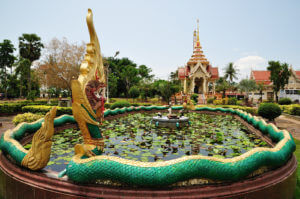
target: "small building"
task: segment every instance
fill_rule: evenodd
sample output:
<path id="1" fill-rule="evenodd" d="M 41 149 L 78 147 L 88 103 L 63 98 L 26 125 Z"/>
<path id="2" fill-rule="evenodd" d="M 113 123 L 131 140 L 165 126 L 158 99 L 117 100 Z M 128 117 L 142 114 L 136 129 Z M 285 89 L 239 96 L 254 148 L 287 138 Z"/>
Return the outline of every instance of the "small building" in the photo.
<path id="1" fill-rule="evenodd" d="M 300 71 L 294 71 L 291 67 L 290 72 L 291 70 L 291 76 L 290 76 L 288 84 L 285 85 L 285 89 L 280 91 L 278 95 L 279 99 L 285 97 L 287 97 L 294 101 L 296 100 L 300 101 Z M 273 85 L 270 79 L 270 71 L 266 71 L 252 70 L 250 74 L 250 79 L 255 80 L 257 84 L 262 84 L 265 86 L 263 91 L 262 94 L 262 100 L 275 100 L 275 98 L 273 90 Z M 255 100 L 253 101 L 257 101 L 260 99 L 261 95 L 259 91 L 254 91 L 256 92 L 252 92 L 249 94 L 249 98 Z"/>
<path id="2" fill-rule="evenodd" d="M 206 95 L 215 93 L 215 85 L 216 81 L 219 77 L 218 67 L 212 67 L 211 65 L 203 53 L 202 47 L 200 43 L 199 36 L 199 24 L 194 32 L 193 45 L 193 54 L 187 63 L 185 67 L 178 68 L 179 79 L 182 80 L 183 85 L 185 94 L 189 94 L 193 93 L 202 94 Z"/>

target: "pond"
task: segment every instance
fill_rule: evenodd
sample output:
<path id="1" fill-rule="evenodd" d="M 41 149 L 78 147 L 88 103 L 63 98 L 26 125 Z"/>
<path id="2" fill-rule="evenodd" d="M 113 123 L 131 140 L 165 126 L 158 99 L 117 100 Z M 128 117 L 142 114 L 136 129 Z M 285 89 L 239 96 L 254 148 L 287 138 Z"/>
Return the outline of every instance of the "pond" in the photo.
<path id="1" fill-rule="evenodd" d="M 229 158 L 238 156 L 256 147 L 269 147 L 268 144 L 257 135 L 253 133 L 238 120 L 230 115 L 215 115 L 196 113 L 190 113 L 186 114 L 190 119 L 190 126 L 179 129 L 160 128 L 151 123 L 153 117 L 157 113 L 138 113 L 129 115 L 109 121 L 104 121 L 101 130 L 103 133 L 105 143 L 104 154 L 108 155 L 121 157 L 127 159 L 148 162 L 163 161 L 175 159 L 187 155 L 200 155 L 211 156 L 221 158 Z M 78 143 L 83 143 L 80 131 L 73 129 L 65 129 L 67 130 L 53 136 L 53 142 L 50 160 L 46 169 L 57 171 L 62 171 L 70 160 L 74 154 L 74 146 Z M 30 148 L 30 143 L 25 146 L 25 148 Z"/>

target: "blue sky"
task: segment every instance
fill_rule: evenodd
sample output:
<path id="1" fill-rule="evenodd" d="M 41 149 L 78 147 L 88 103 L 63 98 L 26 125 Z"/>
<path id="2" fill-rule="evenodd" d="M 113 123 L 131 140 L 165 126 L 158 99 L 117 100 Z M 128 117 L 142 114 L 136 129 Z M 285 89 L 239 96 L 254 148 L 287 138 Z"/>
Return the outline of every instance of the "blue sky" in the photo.
<path id="1" fill-rule="evenodd" d="M 94 14 L 94 22 L 104 56 L 113 56 L 116 51 L 120 51 L 119 57 L 128 57 L 139 64 L 144 64 L 152 68 L 154 74 L 159 78 L 167 78 L 170 72 L 185 64 L 192 54 L 192 37 L 193 31 L 196 27 L 196 20 L 199 19 L 200 33 L 200 41 L 206 56 L 213 66 L 218 66 L 221 75 L 225 66 L 230 62 L 234 62 L 239 71 L 239 79 L 250 75 L 250 69 L 265 70 L 268 60 L 278 60 L 292 65 L 294 69 L 300 70 L 300 1 L 294 0 L 253 0 L 249 1 L 237 0 L 212 0 L 208 1 L 192 0 L 112 0 L 108 1 L 92 0 L 51 0 L 46 1 L 32 0 L 1 0 L 0 5 L 0 42 L 4 39 L 12 40 L 17 48 L 18 38 L 22 33 L 37 33 L 45 44 L 55 37 L 61 40 L 64 36 L 71 42 L 89 41 L 89 37 L 85 19 L 88 7 L 92 9 Z"/>

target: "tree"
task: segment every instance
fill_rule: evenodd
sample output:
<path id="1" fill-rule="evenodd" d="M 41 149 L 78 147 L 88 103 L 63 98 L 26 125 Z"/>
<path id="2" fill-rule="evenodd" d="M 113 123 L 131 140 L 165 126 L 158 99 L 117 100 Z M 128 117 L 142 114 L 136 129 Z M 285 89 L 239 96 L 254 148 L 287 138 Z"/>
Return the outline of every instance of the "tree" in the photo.
<path id="1" fill-rule="evenodd" d="M 221 77 L 217 80 L 216 85 L 216 91 L 218 92 L 222 92 L 222 98 L 225 98 L 226 90 L 228 90 L 230 88 L 230 84 L 226 81 L 224 77 Z"/>
<path id="2" fill-rule="evenodd" d="M 179 91 L 180 87 L 178 85 L 174 84 L 173 84 L 169 81 L 163 80 L 159 80 L 157 81 L 158 87 L 157 86 L 159 93 L 162 97 L 165 102 L 169 103 L 170 99 L 170 97 L 174 94 Z"/>
<path id="3" fill-rule="evenodd" d="M 132 86 L 129 90 L 129 96 L 134 99 L 138 97 L 139 97 L 140 93 L 138 87 L 136 86 Z"/>
<path id="4" fill-rule="evenodd" d="M 5 98 L 7 98 L 8 80 L 7 68 L 10 68 L 11 70 L 11 75 L 12 73 L 12 67 L 16 58 L 15 57 L 13 54 L 13 53 L 15 49 L 13 45 L 10 40 L 3 40 L 2 44 L 1 42 L 0 45 L 0 71 L 1 69 L 0 80 L 1 84 L 5 93 Z"/>
<path id="5" fill-rule="evenodd" d="M 271 72 L 270 79 L 273 84 L 273 92 L 275 93 L 276 99 L 277 104 L 278 102 L 278 92 L 281 90 L 279 89 L 284 89 L 285 86 L 288 82 L 291 73 L 289 69 L 289 65 L 286 63 L 282 63 L 282 64 L 278 61 L 270 61 L 268 62 L 269 66 L 266 68 Z"/>
<path id="6" fill-rule="evenodd" d="M 85 49 L 85 43 L 77 44 L 69 43 L 65 37 L 61 41 L 55 38 L 50 41 L 48 45 L 46 45 L 45 52 L 40 65 L 38 67 L 38 71 L 41 82 L 46 87 L 53 87 L 67 90 L 71 93 L 71 79 L 77 79 L 79 73 L 80 65 L 84 57 Z"/>
<path id="7" fill-rule="evenodd" d="M 24 34 L 20 37 L 19 38 L 19 52 L 21 57 L 28 59 L 31 63 L 31 65 L 34 61 L 39 59 L 41 55 L 41 51 L 44 46 L 43 45 L 41 42 L 41 38 L 39 37 L 35 34 Z M 27 75 L 28 81 L 28 86 L 29 94 L 31 91 L 31 71 L 29 70 Z"/>
<path id="8" fill-rule="evenodd" d="M 242 80 L 241 80 L 238 86 L 239 88 L 242 92 L 246 92 L 246 97 L 245 101 L 247 105 L 249 97 L 249 92 L 253 91 L 257 89 L 256 82 L 254 80 L 244 79 Z"/>
<path id="9" fill-rule="evenodd" d="M 16 65 L 15 73 L 19 80 L 19 85 L 18 83 L 19 91 L 19 97 L 23 97 L 23 92 L 26 88 L 26 82 L 27 76 L 30 71 L 31 62 L 27 59 L 20 57 L 19 58 L 15 65 Z"/>
<path id="10" fill-rule="evenodd" d="M 233 81 L 233 79 L 237 79 L 237 70 L 234 66 L 232 62 L 230 62 L 225 69 L 225 73 L 224 77 L 225 79 L 229 79 L 230 83 L 234 82 Z"/>
<path id="11" fill-rule="evenodd" d="M 124 97 L 124 96 L 128 97 L 129 95 L 129 89 L 133 86 L 139 86 L 139 84 L 143 81 L 152 81 L 150 80 L 154 77 L 149 73 L 151 73 L 151 69 L 146 67 L 145 65 L 141 65 L 139 66 L 131 60 L 127 58 L 123 58 L 119 59 L 114 57 L 106 57 L 105 59 L 104 57 L 104 62 L 105 66 L 109 68 L 109 84 L 110 96 L 115 97 Z"/>
<path id="12" fill-rule="evenodd" d="M 265 85 L 262 83 L 258 83 L 257 86 L 257 88 L 260 94 L 260 102 L 262 102 L 262 98 L 263 92 L 265 89 Z"/>

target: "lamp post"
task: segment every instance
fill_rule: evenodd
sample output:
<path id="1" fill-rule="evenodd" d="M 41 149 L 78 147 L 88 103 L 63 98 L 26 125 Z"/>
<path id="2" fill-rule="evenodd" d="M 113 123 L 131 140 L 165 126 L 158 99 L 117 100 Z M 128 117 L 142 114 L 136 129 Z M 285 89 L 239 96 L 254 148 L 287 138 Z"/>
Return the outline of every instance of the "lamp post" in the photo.
<path id="1" fill-rule="evenodd" d="M 106 73 L 107 81 L 106 79 L 107 83 L 107 89 L 106 90 L 107 94 L 106 92 L 107 100 L 106 102 L 109 103 L 109 86 L 108 82 L 109 78 L 108 80 L 109 76 L 109 69 L 110 71 L 109 66 L 109 62 L 106 69 Z M 118 56 L 120 52 L 118 51 L 116 51 L 115 56 L 114 54 L 113 59 L 117 56 Z"/>

